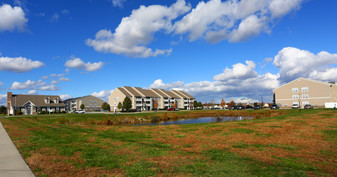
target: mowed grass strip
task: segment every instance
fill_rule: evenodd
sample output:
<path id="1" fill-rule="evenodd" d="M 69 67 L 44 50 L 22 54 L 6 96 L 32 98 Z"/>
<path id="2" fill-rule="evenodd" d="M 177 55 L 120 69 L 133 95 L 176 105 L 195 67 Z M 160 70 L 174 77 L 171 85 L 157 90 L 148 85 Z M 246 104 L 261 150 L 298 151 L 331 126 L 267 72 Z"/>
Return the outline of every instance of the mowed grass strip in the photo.
<path id="1" fill-rule="evenodd" d="M 107 122 L 115 120 L 126 120 L 125 115 L 116 115 L 94 114 L 54 116 L 50 115 L 26 116 L 5 119 L 1 119 L 1 121 L 21 153 L 34 172 L 36 176 L 311 176 L 315 175 L 330 176 L 337 174 L 336 143 L 337 111 L 331 110 L 279 110 L 275 111 L 263 110 L 256 113 L 256 119 L 232 122 L 180 125 L 154 126 L 134 126 L 114 125 Z M 185 116 L 189 114 L 223 114 L 227 112 L 209 111 L 192 111 L 188 113 L 178 113 L 174 116 Z M 132 116 L 150 117 L 154 115 L 158 117 L 166 117 L 161 113 L 151 113 L 147 114 L 136 114 Z M 240 114 L 250 115 L 253 111 L 242 111 Z M 229 114 L 239 114 L 238 112 L 232 112 Z M 268 114 L 272 117 L 264 117 Z"/>

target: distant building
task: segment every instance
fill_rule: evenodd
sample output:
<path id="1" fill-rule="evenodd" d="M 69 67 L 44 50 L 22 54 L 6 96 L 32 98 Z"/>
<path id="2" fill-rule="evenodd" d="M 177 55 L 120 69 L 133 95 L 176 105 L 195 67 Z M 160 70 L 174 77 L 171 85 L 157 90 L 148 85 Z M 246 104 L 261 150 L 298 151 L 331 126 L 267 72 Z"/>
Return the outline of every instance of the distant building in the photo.
<path id="1" fill-rule="evenodd" d="M 30 95 L 12 94 L 12 92 L 7 92 L 7 111 L 8 115 L 15 115 L 16 111 L 20 111 L 24 114 L 36 114 L 43 111 L 48 112 L 61 112 L 65 111 L 65 106 L 60 97 L 56 95 Z"/>
<path id="2" fill-rule="evenodd" d="M 337 85 L 333 82 L 322 82 L 304 78 L 299 78 L 292 81 L 273 90 L 274 98 L 274 103 L 279 105 L 280 107 L 287 108 L 291 108 L 293 104 L 298 104 L 302 109 L 305 104 L 310 104 L 316 107 L 325 107 L 326 103 L 337 103 Z"/>
<path id="3" fill-rule="evenodd" d="M 101 107 L 104 102 L 105 101 L 97 97 L 90 95 L 87 96 L 79 97 L 64 100 L 66 111 L 72 111 L 81 110 L 80 106 L 84 103 L 85 109 L 83 109 L 87 112 L 94 112 L 101 111 L 102 108 Z"/>
<path id="4" fill-rule="evenodd" d="M 194 97 L 183 91 L 171 90 L 173 91 L 167 91 L 163 89 L 143 89 L 139 87 L 132 87 L 125 86 L 116 88 L 113 92 L 109 97 L 109 103 L 111 107 L 111 110 L 116 110 L 119 102 L 123 103 L 124 99 L 128 96 L 132 102 L 132 109 L 147 110 L 153 110 L 154 108 L 155 102 L 157 102 L 157 109 L 166 109 L 176 106 L 181 109 L 190 109 L 193 107 L 193 103 L 195 99 Z"/>

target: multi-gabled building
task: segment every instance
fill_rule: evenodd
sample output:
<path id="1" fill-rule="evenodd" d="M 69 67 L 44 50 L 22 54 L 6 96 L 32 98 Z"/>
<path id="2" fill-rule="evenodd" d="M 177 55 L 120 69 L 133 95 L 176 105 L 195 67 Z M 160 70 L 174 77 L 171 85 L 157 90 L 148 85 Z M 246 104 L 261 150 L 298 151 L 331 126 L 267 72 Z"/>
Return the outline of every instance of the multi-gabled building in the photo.
<path id="1" fill-rule="evenodd" d="M 85 106 L 84 110 L 87 112 L 94 112 L 101 111 L 102 108 L 101 107 L 104 102 L 105 101 L 101 99 L 91 95 L 87 95 L 89 96 L 78 97 L 65 100 L 64 100 L 66 111 L 74 111 L 82 109 L 79 107 L 83 104 Z"/>
<path id="2" fill-rule="evenodd" d="M 40 112 L 61 112 L 65 111 L 65 106 L 60 97 L 56 95 L 30 95 L 12 94 L 12 92 L 7 92 L 7 111 L 8 115 L 15 115 L 17 110 L 25 114 L 36 114 Z"/>
<path id="3" fill-rule="evenodd" d="M 278 104 L 281 107 L 287 108 L 291 108 L 293 104 L 298 104 L 302 109 L 305 104 L 310 104 L 316 107 L 325 107 L 326 103 L 337 103 L 337 85 L 333 82 L 322 82 L 304 78 L 298 78 L 273 90 L 274 98 L 274 103 Z"/>
<path id="4" fill-rule="evenodd" d="M 145 110 L 153 110 L 155 102 L 157 105 L 157 109 L 165 109 L 170 108 L 175 106 L 181 109 L 190 109 L 193 107 L 193 103 L 195 99 L 194 97 L 190 95 L 183 91 L 171 90 L 173 91 L 168 91 L 161 89 L 143 89 L 139 87 L 132 87 L 125 86 L 116 88 L 113 92 L 109 97 L 109 103 L 111 107 L 111 110 L 118 110 L 117 106 L 119 102 L 123 103 L 124 99 L 127 97 L 129 97 L 132 103 L 132 109 Z"/>

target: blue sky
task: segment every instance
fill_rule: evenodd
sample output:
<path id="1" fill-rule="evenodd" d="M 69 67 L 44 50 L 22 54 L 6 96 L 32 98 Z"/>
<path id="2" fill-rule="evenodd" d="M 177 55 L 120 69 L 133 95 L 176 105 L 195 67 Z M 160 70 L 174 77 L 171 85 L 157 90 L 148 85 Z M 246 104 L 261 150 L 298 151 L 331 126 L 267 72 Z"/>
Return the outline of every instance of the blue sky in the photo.
<path id="1" fill-rule="evenodd" d="M 259 101 L 263 96 L 265 101 L 272 101 L 272 90 L 287 82 L 300 77 L 323 81 L 337 81 L 337 14 L 335 10 L 337 6 L 337 0 L 262 0 L 222 1 L 218 0 L 202 1 L 175 0 L 165 1 L 154 0 L 142 1 L 114 0 L 90 0 L 76 1 L 60 0 L 56 1 L 26 0 L 6 0 L 0 2 L 0 104 L 5 104 L 7 91 L 20 94 L 44 94 L 61 95 L 63 99 L 93 94 L 104 99 L 116 88 L 124 85 L 148 88 L 180 89 L 188 92 L 203 102 L 218 101 L 223 98 L 228 101 L 233 100 L 237 102 L 250 102 Z"/>

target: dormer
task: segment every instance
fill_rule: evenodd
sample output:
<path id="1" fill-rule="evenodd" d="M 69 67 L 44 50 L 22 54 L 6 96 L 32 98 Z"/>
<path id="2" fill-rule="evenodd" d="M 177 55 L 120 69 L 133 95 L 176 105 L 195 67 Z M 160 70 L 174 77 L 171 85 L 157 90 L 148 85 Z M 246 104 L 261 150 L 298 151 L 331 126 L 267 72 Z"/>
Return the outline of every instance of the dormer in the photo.
<path id="1" fill-rule="evenodd" d="M 56 104 L 59 104 L 59 99 L 56 97 L 54 100 L 55 105 Z"/>
<path id="2" fill-rule="evenodd" d="M 48 97 L 45 98 L 45 103 L 48 104 L 50 104 L 50 98 Z"/>

